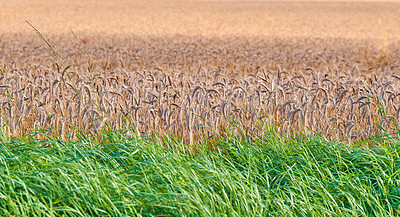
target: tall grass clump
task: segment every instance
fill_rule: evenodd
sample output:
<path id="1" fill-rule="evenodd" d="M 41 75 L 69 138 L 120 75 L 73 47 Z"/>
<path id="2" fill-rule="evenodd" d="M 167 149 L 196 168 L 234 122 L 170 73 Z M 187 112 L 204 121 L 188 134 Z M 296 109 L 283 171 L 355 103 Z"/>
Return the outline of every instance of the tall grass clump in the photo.
<path id="1" fill-rule="evenodd" d="M 364 147 L 350 146 L 340 143 L 326 141 L 318 137 L 307 136 L 301 139 L 277 137 L 273 131 L 266 131 L 263 136 L 247 136 L 237 137 L 232 134 L 223 139 L 210 139 L 210 146 L 188 149 L 185 145 L 171 137 L 149 138 L 137 136 L 127 139 L 121 130 L 98 135 L 103 140 L 98 143 L 96 138 L 85 138 L 75 142 L 67 142 L 49 138 L 42 140 L 22 140 L 1 144 L 0 155 L 0 215 L 5 216 L 393 216 L 400 215 L 400 141 L 394 139 L 386 141 L 385 145 Z"/>

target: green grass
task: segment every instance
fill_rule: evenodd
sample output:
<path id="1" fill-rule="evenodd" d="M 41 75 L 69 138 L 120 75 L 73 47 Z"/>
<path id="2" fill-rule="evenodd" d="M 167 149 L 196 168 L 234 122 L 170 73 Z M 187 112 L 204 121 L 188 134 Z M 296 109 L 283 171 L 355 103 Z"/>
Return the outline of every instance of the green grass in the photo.
<path id="1" fill-rule="evenodd" d="M 267 132 L 261 137 L 253 136 L 240 138 L 228 135 L 225 139 L 210 139 L 210 145 L 195 149 L 188 147 L 170 137 L 156 138 L 124 138 L 122 131 L 105 133 L 98 136 L 103 142 L 97 142 L 89 138 L 76 142 L 59 141 L 54 139 L 28 141 L 30 139 L 2 143 L 0 150 L 0 216 L 7 216 L 396 216 L 400 215 L 400 141 L 393 139 L 381 141 L 381 145 L 366 147 L 351 146 L 337 142 L 331 142 L 315 137 L 306 137 L 301 139 L 277 137 L 273 132 Z"/>

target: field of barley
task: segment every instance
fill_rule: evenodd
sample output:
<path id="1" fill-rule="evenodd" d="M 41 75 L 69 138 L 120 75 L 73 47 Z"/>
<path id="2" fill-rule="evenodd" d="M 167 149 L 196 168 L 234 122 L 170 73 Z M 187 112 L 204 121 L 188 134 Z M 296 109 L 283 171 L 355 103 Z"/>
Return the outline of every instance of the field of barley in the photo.
<path id="1" fill-rule="evenodd" d="M 2 0 L 0 5 L 0 213 L 4 216 L 322 216 L 400 216 L 400 163 L 399 159 L 400 89 L 400 2 L 386 1 L 220 1 L 62 0 Z"/>

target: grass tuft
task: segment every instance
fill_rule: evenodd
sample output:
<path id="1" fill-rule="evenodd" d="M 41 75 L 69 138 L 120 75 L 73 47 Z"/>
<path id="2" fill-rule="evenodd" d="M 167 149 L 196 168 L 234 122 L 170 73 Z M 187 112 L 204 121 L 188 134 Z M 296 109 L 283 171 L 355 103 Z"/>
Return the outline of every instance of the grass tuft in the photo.
<path id="1" fill-rule="evenodd" d="M 185 154 L 186 147 L 176 139 L 164 135 L 162 140 L 139 137 L 126 138 L 123 131 L 106 132 L 98 137 L 104 140 L 83 139 L 75 142 L 69 142 L 48 138 L 42 140 L 6 142 L 1 144 L 0 155 L 0 215 L 5 216 L 186 216 L 394 216 L 400 214 L 400 141 L 392 139 L 387 145 L 366 147 L 352 146 L 336 142 L 329 142 L 316 137 L 307 136 L 301 139 L 276 137 L 274 132 L 268 131 L 261 137 L 237 137 L 230 135 L 224 139 L 214 139 L 211 146 L 204 147 L 196 152 Z"/>

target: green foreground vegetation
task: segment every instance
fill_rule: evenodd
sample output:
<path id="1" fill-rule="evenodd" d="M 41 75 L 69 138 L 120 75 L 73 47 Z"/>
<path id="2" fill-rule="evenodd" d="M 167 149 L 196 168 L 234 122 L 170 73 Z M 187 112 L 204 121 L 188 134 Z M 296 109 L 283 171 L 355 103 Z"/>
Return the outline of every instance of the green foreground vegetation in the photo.
<path id="1" fill-rule="evenodd" d="M 291 138 L 283 138 L 270 131 L 261 136 L 237 137 L 229 135 L 222 139 L 209 139 L 209 144 L 198 148 L 188 147 L 168 136 L 149 138 L 126 138 L 123 131 L 104 133 L 95 138 L 86 138 L 76 142 L 61 141 L 54 139 L 37 140 L 23 139 L 12 142 L 2 142 L 0 150 L 0 216 L 7 216 L 396 216 L 400 215 L 400 140 L 385 138 L 372 139 L 373 145 L 360 145 L 350 146 L 343 143 L 326 141 L 320 138 L 308 136 L 301 139 Z"/>

